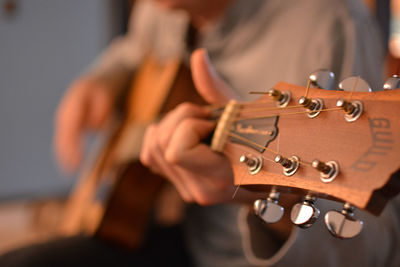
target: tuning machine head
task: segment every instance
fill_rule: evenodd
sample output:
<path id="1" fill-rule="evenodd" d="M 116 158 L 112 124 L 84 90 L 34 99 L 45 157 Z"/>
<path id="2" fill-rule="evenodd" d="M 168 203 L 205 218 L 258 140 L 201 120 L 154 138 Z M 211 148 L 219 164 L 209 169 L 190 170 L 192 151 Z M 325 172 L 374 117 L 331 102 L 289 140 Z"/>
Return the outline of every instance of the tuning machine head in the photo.
<path id="1" fill-rule="evenodd" d="M 267 199 L 259 199 L 254 202 L 254 211 L 256 215 L 266 223 L 275 223 L 279 221 L 282 217 L 284 213 L 284 208 L 278 204 L 279 194 L 279 193 L 273 190 L 269 195 Z"/>
<path id="2" fill-rule="evenodd" d="M 342 109 L 345 113 L 344 117 L 347 122 L 353 122 L 355 121 L 362 115 L 363 111 L 363 103 L 360 101 L 356 100 L 352 101 L 348 101 L 342 98 L 339 98 L 336 105 Z"/>
<path id="3" fill-rule="evenodd" d="M 324 108 L 324 104 L 323 100 L 318 98 L 316 99 L 312 99 L 305 96 L 302 96 L 298 101 L 298 103 L 309 111 L 307 114 L 309 118 L 314 118 L 318 116 L 323 108 Z"/>
<path id="4" fill-rule="evenodd" d="M 328 70 L 322 69 L 310 73 L 312 74 L 309 75 L 309 79 L 314 87 L 317 87 L 322 89 L 333 90 L 335 89 L 335 77 L 334 73 Z"/>
<path id="5" fill-rule="evenodd" d="M 335 161 L 329 161 L 325 163 L 318 160 L 314 160 L 312 163 L 312 167 L 316 169 L 320 172 L 320 177 L 323 183 L 329 183 L 331 182 L 336 178 L 339 173 L 339 164 Z"/>
<path id="6" fill-rule="evenodd" d="M 339 89 L 342 90 L 346 91 L 365 92 L 372 92 L 372 90 L 368 83 L 363 79 L 357 76 L 353 76 L 345 79 L 339 83 Z"/>
<path id="7" fill-rule="evenodd" d="M 248 172 L 252 175 L 254 175 L 258 173 L 261 169 L 263 165 L 263 161 L 261 157 L 257 157 L 250 155 L 241 155 L 241 156 L 239 159 L 240 162 L 246 164 L 248 168 Z"/>
<path id="8" fill-rule="evenodd" d="M 300 160 L 297 156 L 294 155 L 288 158 L 283 157 L 283 156 L 279 154 L 275 157 L 274 161 L 277 163 L 281 164 L 283 167 L 283 174 L 286 176 L 291 176 L 295 174 L 299 167 L 300 163 L 299 164 Z"/>
<path id="9" fill-rule="evenodd" d="M 282 92 L 273 88 L 272 87 L 267 93 L 273 100 L 277 102 L 277 106 L 281 107 L 285 107 L 287 106 L 291 99 L 291 95 L 290 91 L 286 91 Z"/>
<path id="10" fill-rule="evenodd" d="M 363 222 L 360 220 L 354 218 L 354 208 L 348 203 L 346 203 L 341 211 L 335 211 L 337 210 L 330 211 L 325 214 L 325 223 L 330 233 L 334 236 L 343 239 L 347 239 L 352 238 L 358 235 L 361 231 L 363 227 Z"/>
<path id="11" fill-rule="evenodd" d="M 388 78 L 388 80 L 384 83 L 383 88 L 385 90 L 390 90 L 399 89 L 400 87 L 400 77 L 397 75 L 393 75 L 392 77 Z"/>
<path id="12" fill-rule="evenodd" d="M 274 88 L 272 88 L 266 92 L 256 91 L 250 91 L 249 94 L 258 94 L 267 95 L 274 101 L 276 101 L 276 105 L 279 107 L 286 107 L 289 103 L 291 99 L 291 93 L 290 91 L 286 91 L 282 92 L 281 91 Z"/>
<path id="13" fill-rule="evenodd" d="M 290 217 L 293 224 L 294 224 L 302 228 L 308 228 L 313 225 L 313 224 L 318 218 L 320 214 L 320 212 L 318 208 L 316 208 L 314 204 L 315 204 L 316 198 L 310 195 L 306 195 L 305 199 L 300 203 L 295 204 L 292 208 Z"/>

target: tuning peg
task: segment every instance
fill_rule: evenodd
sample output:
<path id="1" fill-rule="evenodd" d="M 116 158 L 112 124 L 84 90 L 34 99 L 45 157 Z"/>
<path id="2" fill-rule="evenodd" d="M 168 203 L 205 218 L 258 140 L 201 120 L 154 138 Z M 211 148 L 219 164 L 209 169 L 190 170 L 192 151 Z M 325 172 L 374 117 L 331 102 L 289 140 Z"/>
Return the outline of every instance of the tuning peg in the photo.
<path id="1" fill-rule="evenodd" d="M 276 101 L 277 102 L 277 106 L 282 107 L 286 107 L 290 101 L 291 99 L 291 93 L 290 91 L 286 91 L 282 92 L 279 90 L 272 88 L 266 92 L 254 91 L 250 91 L 249 94 L 260 94 L 267 95 L 272 98 L 272 100 Z"/>
<path id="2" fill-rule="evenodd" d="M 399 89 L 400 87 L 400 77 L 397 75 L 393 75 L 392 77 L 388 78 L 388 80 L 384 83 L 383 88 L 385 90 L 390 90 Z"/>
<path id="3" fill-rule="evenodd" d="M 267 93 L 273 100 L 277 101 L 277 105 L 281 107 L 283 107 L 287 106 L 291 99 L 291 95 L 290 91 L 286 91 L 282 92 L 278 90 L 274 89 L 270 89 Z"/>
<path id="4" fill-rule="evenodd" d="M 257 174 L 261 169 L 263 164 L 262 158 L 260 157 L 255 157 L 251 155 L 245 156 L 247 155 L 241 155 L 241 157 L 239 159 L 240 162 L 246 164 L 248 168 L 248 172 L 253 175 Z"/>
<path id="5" fill-rule="evenodd" d="M 283 171 L 284 175 L 289 176 L 293 176 L 291 175 L 295 174 L 299 167 L 299 163 L 300 159 L 296 156 L 292 156 L 288 158 L 282 157 L 284 156 L 277 154 L 274 160 L 277 163 L 281 164 L 283 167 Z"/>
<path id="6" fill-rule="evenodd" d="M 321 180 L 325 183 L 329 183 L 333 181 L 337 176 L 339 173 L 339 164 L 335 161 L 322 162 L 318 160 L 314 160 L 312 163 L 312 167 L 316 169 L 320 172 L 320 176 Z"/>
<path id="7" fill-rule="evenodd" d="M 310 111 L 307 115 L 311 118 L 313 118 L 319 115 L 324 106 L 324 103 L 322 99 L 315 99 L 307 98 L 306 96 L 302 96 L 298 101 L 299 104 Z"/>
<path id="8" fill-rule="evenodd" d="M 268 223 L 275 223 L 279 221 L 282 217 L 284 213 L 284 208 L 278 204 L 279 194 L 274 188 L 269 194 L 267 199 L 259 199 L 254 202 L 254 210 L 255 214 L 265 222 Z"/>
<path id="9" fill-rule="evenodd" d="M 341 108 L 342 108 L 345 113 L 344 117 L 346 121 L 351 122 L 355 121 L 360 117 L 363 112 L 363 104 L 361 101 L 357 100 L 352 101 L 348 101 L 342 98 L 339 98 L 336 105 Z"/>
<path id="10" fill-rule="evenodd" d="M 324 89 L 330 90 L 334 90 L 335 81 L 335 77 L 334 73 L 328 70 L 321 69 L 316 71 L 315 71 L 309 75 L 309 79 L 310 79 L 312 85 L 319 88 Z"/>
<path id="11" fill-rule="evenodd" d="M 372 90 L 371 88 L 366 81 L 361 78 L 357 76 L 353 76 L 345 79 L 339 83 L 339 87 L 341 90 L 348 91 L 367 92 L 372 92 Z"/>
<path id="12" fill-rule="evenodd" d="M 315 203 L 316 199 L 315 197 L 308 194 L 303 201 L 303 202 L 295 204 L 292 209 L 291 212 L 291 219 L 292 223 L 302 228 L 309 228 L 316 221 L 320 214 L 320 213 L 319 209 L 315 207 L 314 203 Z"/>
<path id="13" fill-rule="evenodd" d="M 361 231 L 363 227 L 363 221 L 354 218 L 354 208 L 349 203 L 345 203 L 345 204 L 341 212 L 335 210 L 327 212 L 325 216 L 325 223 L 330 233 L 334 236 L 339 238 L 346 239 L 352 238 L 358 235 Z"/>

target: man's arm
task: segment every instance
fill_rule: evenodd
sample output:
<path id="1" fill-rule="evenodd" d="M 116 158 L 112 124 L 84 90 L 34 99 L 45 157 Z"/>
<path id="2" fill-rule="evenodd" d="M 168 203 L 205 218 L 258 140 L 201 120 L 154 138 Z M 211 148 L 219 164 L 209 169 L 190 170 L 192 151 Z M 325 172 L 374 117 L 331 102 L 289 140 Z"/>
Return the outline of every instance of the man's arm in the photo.
<path id="1" fill-rule="evenodd" d="M 149 38 L 148 33 L 151 22 L 151 15 L 153 11 L 153 7 L 145 1 L 138 1 L 133 10 L 130 22 L 128 33 L 124 36 L 116 38 L 102 54 L 98 58 L 92 66 L 73 82 L 67 90 L 58 107 L 55 118 L 54 149 L 60 164 L 67 171 L 74 171 L 79 165 L 82 159 L 83 139 L 83 135 L 88 131 L 98 131 L 110 117 L 114 108 L 115 101 L 121 91 L 129 86 L 133 73 L 145 53 L 145 48 Z"/>

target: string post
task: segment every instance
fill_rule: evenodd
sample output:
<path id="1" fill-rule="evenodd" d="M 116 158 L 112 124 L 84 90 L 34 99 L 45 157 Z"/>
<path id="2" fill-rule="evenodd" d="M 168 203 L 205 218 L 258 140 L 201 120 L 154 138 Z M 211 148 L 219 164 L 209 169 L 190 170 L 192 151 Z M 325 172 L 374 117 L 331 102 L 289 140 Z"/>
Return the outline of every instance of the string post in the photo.
<path id="1" fill-rule="evenodd" d="M 357 100 L 353 101 L 348 101 L 342 98 L 339 98 L 336 104 L 338 108 L 339 107 L 345 112 L 345 116 L 346 121 L 351 122 L 356 121 L 361 115 L 363 111 L 363 106 L 362 102 Z"/>
<path id="2" fill-rule="evenodd" d="M 286 158 L 281 155 L 277 155 L 275 158 L 275 162 L 280 164 L 284 167 L 286 168 L 290 168 L 293 164 L 292 160 L 291 162 L 288 158 Z"/>
<path id="3" fill-rule="evenodd" d="M 273 89 L 271 89 L 266 93 L 275 101 L 280 101 L 282 98 L 283 97 L 281 92 L 278 90 L 271 88 Z"/>
<path id="4" fill-rule="evenodd" d="M 291 156 L 290 158 L 286 158 L 279 154 L 275 157 L 274 161 L 277 163 L 281 164 L 283 167 L 283 174 L 286 176 L 292 176 L 298 170 L 300 159 L 296 156 Z"/>
<path id="5" fill-rule="evenodd" d="M 248 172 L 252 175 L 254 175 L 258 173 L 261 170 L 263 161 L 262 162 L 262 158 L 258 157 L 242 155 L 241 156 L 239 159 L 240 162 L 246 164 L 248 168 Z"/>
<path id="6" fill-rule="evenodd" d="M 324 103 L 322 99 L 315 99 L 307 98 L 306 96 L 302 96 L 299 100 L 298 103 L 309 111 L 308 115 L 310 118 L 314 118 L 319 115 L 324 106 Z"/>
<path id="7" fill-rule="evenodd" d="M 314 160 L 312 163 L 312 167 L 313 167 L 319 171 L 324 173 L 326 174 L 330 172 L 332 168 L 323 162 L 322 162 L 318 160 Z"/>
<path id="8" fill-rule="evenodd" d="M 305 108 L 310 109 L 314 108 L 315 104 L 316 103 L 313 103 L 311 98 L 308 98 L 304 96 L 302 96 L 299 100 L 299 104 L 303 106 Z"/>
<path id="9" fill-rule="evenodd" d="M 340 98 L 337 102 L 337 104 L 336 105 L 344 110 L 346 114 L 352 114 L 350 113 L 354 112 L 354 110 L 356 107 L 349 101 L 347 101 L 342 98 Z"/>
<path id="10" fill-rule="evenodd" d="M 314 168 L 320 172 L 320 177 L 321 181 L 325 183 L 329 183 L 336 179 L 339 173 L 339 164 L 335 161 L 322 162 L 318 160 L 314 160 L 311 165 Z"/>
<path id="11" fill-rule="evenodd" d="M 291 99 L 291 93 L 288 91 L 282 92 L 273 88 L 266 93 L 275 101 L 276 101 L 278 106 L 281 107 L 286 107 L 290 101 Z"/>

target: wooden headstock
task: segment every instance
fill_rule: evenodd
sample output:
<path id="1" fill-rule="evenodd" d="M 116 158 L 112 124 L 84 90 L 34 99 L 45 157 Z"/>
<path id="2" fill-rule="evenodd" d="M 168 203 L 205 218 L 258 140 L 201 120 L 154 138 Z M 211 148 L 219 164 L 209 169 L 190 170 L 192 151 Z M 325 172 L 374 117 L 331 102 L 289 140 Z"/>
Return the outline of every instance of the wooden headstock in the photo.
<path id="1" fill-rule="evenodd" d="M 311 119 L 308 114 L 315 114 L 299 104 L 298 100 L 306 94 L 306 88 L 280 82 L 274 88 L 278 92 L 290 92 L 291 98 L 286 107 L 277 107 L 277 102 L 267 95 L 252 103 L 231 103 L 221 118 L 215 134 L 212 147 L 218 151 L 224 152 L 231 161 L 235 176 L 235 184 L 254 190 L 267 192 L 274 185 L 279 191 L 300 193 L 304 195 L 311 192 L 315 196 L 347 202 L 378 215 L 383 209 L 386 202 L 400 191 L 400 90 L 395 90 L 376 92 L 354 92 L 332 91 L 310 88 L 307 97 L 311 99 L 322 99 L 323 105 L 319 114 Z M 338 164 L 339 170 L 336 177 L 329 182 L 321 180 L 321 172 L 311 165 L 315 159 L 324 162 L 334 161 Z M 363 110 L 358 118 L 351 122 L 344 119 L 345 111 L 336 105 L 340 98 L 349 101 L 360 101 Z M 283 173 L 283 165 L 274 161 L 278 154 L 287 159 L 293 156 L 299 157 L 299 167 L 289 177 Z M 244 155 L 251 161 L 247 165 L 244 158 L 240 159 Z M 253 165 L 253 170 L 250 170 L 249 165 Z M 257 158 L 261 164 L 256 165 Z"/>

